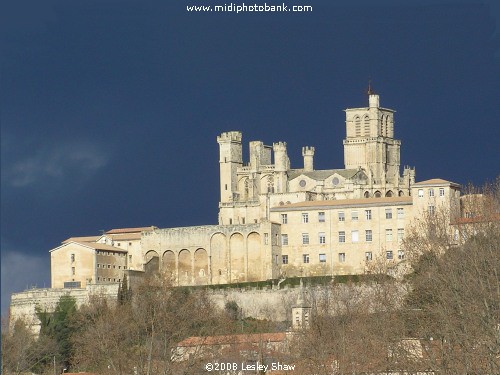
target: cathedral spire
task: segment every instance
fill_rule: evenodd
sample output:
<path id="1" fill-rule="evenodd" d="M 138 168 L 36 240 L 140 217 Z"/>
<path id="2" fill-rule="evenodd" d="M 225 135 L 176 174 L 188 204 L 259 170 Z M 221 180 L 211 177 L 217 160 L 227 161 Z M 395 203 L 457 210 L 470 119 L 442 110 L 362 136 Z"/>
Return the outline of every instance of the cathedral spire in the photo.
<path id="1" fill-rule="evenodd" d="M 376 92 L 372 89 L 371 82 L 371 78 L 368 83 L 367 94 L 368 95 L 374 95 L 375 93 Z"/>

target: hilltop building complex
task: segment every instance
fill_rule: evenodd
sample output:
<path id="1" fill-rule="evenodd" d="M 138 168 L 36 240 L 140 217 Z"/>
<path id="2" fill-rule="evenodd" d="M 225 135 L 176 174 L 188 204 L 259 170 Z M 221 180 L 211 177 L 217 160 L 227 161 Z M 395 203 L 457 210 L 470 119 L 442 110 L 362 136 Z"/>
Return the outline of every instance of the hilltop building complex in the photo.
<path id="1" fill-rule="evenodd" d="M 444 208 L 452 215 L 458 215 L 460 208 L 460 186 L 452 182 L 439 179 L 415 182 L 415 168 L 405 167 L 401 170 L 400 153 L 401 141 L 395 138 L 395 111 L 381 107 L 379 95 L 369 92 L 367 107 L 345 109 L 344 167 L 321 170 L 314 169 L 314 147 L 302 147 L 303 165 L 299 168 L 291 168 L 286 142 L 277 142 L 269 146 L 260 141 L 249 142 L 249 161 L 244 163 L 242 155 L 242 133 L 238 131 L 223 132 L 218 138 L 220 173 L 220 199 L 217 225 L 174 228 L 141 227 L 110 230 L 98 236 L 69 238 L 51 251 L 51 288 L 84 288 L 101 284 L 120 283 L 126 273 L 159 270 L 176 285 L 199 285 L 235 283 L 304 276 L 363 274 L 373 260 L 381 257 L 397 262 L 405 258 L 401 242 L 411 221 L 426 212 L 431 214 L 439 208 Z"/>
<path id="2" fill-rule="evenodd" d="M 115 229 L 98 236 L 69 238 L 51 252 L 52 288 L 83 287 L 89 284 L 120 282 L 126 270 L 144 271 L 149 268 L 160 270 L 177 285 L 221 284 L 275 279 L 285 276 L 309 276 L 363 273 L 371 260 L 378 256 L 397 261 L 405 258 L 400 245 L 408 225 L 414 217 L 442 206 L 451 212 L 458 212 L 460 204 L 460 190 L 457 184 L 439 179 L 415 183 L 415 170 L 406 166 L 400 175 L 400 141 L 394 138 L 394 110 L 380 107 L 379 96 L 370 92 L 368 107 L 346 109 L 346 137 L 344 141 L 344 168 L 321 170 L 314 169 L 314 147 L 302 147 L 303 167 L 291 168 L 285 141 L 268 146 L 259 141 L 250 142 L 249 162 L 244 164 L 242 156 L 242 133 L 237 131 L 224 132 L 219 136 L 220 194 L 218 225 L 161 229 L 154 227 Z"/>

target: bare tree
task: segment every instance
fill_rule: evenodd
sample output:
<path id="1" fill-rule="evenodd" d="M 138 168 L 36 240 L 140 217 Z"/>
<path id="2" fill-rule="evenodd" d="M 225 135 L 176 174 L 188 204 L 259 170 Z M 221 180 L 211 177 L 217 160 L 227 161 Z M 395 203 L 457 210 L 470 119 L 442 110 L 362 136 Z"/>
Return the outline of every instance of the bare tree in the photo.
<path id="1" fill-rule="evenodd" d="M 500 256 L 499 185 L 498 178 L 496 184 L 489 185 L 481 190 L 472 189 L 473 194 L 466 195 L 464 200 L 466 216 L 448 223 L 445 217 L 446 213 L 437 212 L 435 216 L 429 215 L 418 222 L 412 233 L 404 242 L 405 252 L 410 255 L 414 271 L 410 279 L 413 289 L 407 298 L 408 316 L 408 328 L 416 335 L 426 340 L 426 356 L 429 366 L 445 374 L 476 373 L 499 373 L 500 336 L 499 332 L 500 312 L 500 285 L 498 271 Z"/>
<path id="2" fill-rule="evenodd" d="M 2 322 L 2 373 L 7 374 L 21 374 L 30 371 L 42 371 L 47 367 L 48 363 L 52 363 L 52 359 L 57 353 L 57 345 L 55 341 L 45 337 L 41 337 L 37 338 L 34 333 L 30 330 L 28 324 L 20 318 L 9 328 L 7 319 Z"/>

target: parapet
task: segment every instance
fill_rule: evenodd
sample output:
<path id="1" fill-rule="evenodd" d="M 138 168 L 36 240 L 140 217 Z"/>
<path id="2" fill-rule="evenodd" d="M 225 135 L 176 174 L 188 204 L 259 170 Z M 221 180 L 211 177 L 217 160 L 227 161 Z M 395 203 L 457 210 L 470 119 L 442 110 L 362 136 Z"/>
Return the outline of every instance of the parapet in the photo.
<path id="1" fill-rule="evenodd" d="M 285 151 L 287 146 L 286 142 L 275 142 L 277 143 L 273 143 L 273 148 L 274 152 Z"/>
<path id="2" fill-rule="evenodd" d="M 302 148 L 302 156 L 314 156 L 315 149 L 314 147 L 306 146 Z"/>
<path id="3" fill-rule="evenodd" d="M 230 132 L 225 132 L 221 133 L 221 135 L 217 137 L 217 141 L 218 143 L 229 142 L 234 142 L 241 143 L 242 139 L 242 133 L 239 131 L 228 131 Z"/>

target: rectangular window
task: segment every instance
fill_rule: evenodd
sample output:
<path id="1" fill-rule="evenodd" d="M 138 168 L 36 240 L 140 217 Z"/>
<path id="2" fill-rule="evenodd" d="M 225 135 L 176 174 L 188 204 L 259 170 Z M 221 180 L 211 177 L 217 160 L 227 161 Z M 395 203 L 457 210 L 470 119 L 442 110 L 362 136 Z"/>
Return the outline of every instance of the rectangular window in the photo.
<path id="1" fill-rule="evenodd" d="M 443 188 L 439 188 L 439 195 L 440 197 L 444 197 L 445 195 L 445 189 Z"/>
<path id="2" fill-rule="evenodd" d="M 341 263 L 344 263 L 345 261 L 345 253 L 340 253 L 338 254 L 339 258 L 339 262 Z"/>
<path id="3" fill-rule="evenodd" d="M 288 264 L 288 255 L 282 255 L 282 263 L 284 264 Z"/>
<path id="4" fill-rule="evenodd" d="M 399 219 L 403 219 L 404 217 L 404 208 L 397 208 L 397 218 Z"/>
<path id="5" fill-rule="evenodd" d="M 71 262 L 75 262 L 75 254 L 71 254 L 70 258 L 71 256 Z"/>
<path id="6" fill-rule="evenodd" d="M 307 245 L 309 244 L 309 234 L 307 233 L 302 233 L 302 244 Z"/>
<path id="7" fill-rule="evenodd" d="M 242 220 L 242 224 L 245 224 L 245 219 L 243 216 Z"/>
<path id="8" fill-rule="evenodd" d="M 352 211 L 351 214 L 351 220 L 356 221 L 358 220 L 358 212 L 356 211 Z"/>
<path id="9" fill-rule="evenodd" d="M 385 215 L 386 219 L 392 219 L 392 209 L 388 208 L 390 209 L 385 209 Z"/>
<path id="10" fill-rule="evenodd" d="M 399 260 L 403 260 L 405 256 L 404 255 L 404 251 L 402 250 L 398 250 L 398 258 Z"/>
<path id="11" fill-rule="evenodd" d="M 264 243 L 266 246 L 269 242 L 269 235 L 268 233 L 264 233 Z"/>
<path id="12" fill-rule="evenodd" d="M 288 234 L 282 234 L 281 237 L 281 244 L 284 245 L 288 245 Z"/>
<path id="13" fill-rule="evenodd" d="M 392 241 L 392 229 L 386 229 L 386 242 L 388 242 Z"/>
<path id="14" fill-rule="evenodd" d="M 325 222 L 325 212 L 318 212 L 318 221 L 321 222 Z"/>
<path id="15" fill-rule="evenodd" d="M 325 244 L 326 242 L 326 237 L 324 232 L 320 232 L 319 235 L 319 243 L 321 244 Z"/>
<path id="16" fill-rule="evenodd" d="M 418 192 L 418 197 L 422 198 L 424 196 L 424 192 L 423 189 L 419 189 Z"/>
<path id="17" fill-rule="evenodd" d="M 64 288 L 81 288 L 81 282 L 72 281 L 70 282 L 64 282 Z"/>
<path id="18" fill-rule="evenodd" d="M 75 267 L 72 267 L 71 270 L 72 275 L 75 275 L 76 269 L 75 271 Z"/>
<path id="19" fill-rule="evenodd" d="M 365 210 L 366 220 L 371 220 L 372 218 L 372 214 L 371 210 Z"/>
<path id="20" fill-rule="evenodd" d="M 432 188 L 430 188 L 428 192 L 429 193 L 429 197 L 433 197 L 434 195 L 434 189 Z"/>
<path id="21" fill-rule="evenodd" d="M 344 222 L 345 220 L 345 216 L 344 212 L 338 212 L 338 218 L 339 222 Z"/>
<path id="22" fill-rule="evenodd" d="M 309 254 L 303 254 L 303 263 L 309 263 Z"/>
<path id="23" fill-rule="evenodd" d="M 326 263 L 326 254 L 319 254 L 319 262 L 322 263 Z"/>
<path id="24" fill-rule="evenodd" d="M 366 261 L 371 261 L 372 259 L 372 252 L 365 252 L 365 257 Z"/>
<path id="25" fill-rule="evenodd" d="M 302 213 L 302 222 L 304 223 L 308 223 L 308 213 Z"/>
<path id="26" fill-rule="evenodd" d="M 356 230 L 355 230 L 351 232 L 351 239 L 353 243 L 358 242 L 359 240 L 359 232 Z"/>
<path id="27" fill-rule="evenodd" d="M 365 238 L 366 242 L 371 242 L 372 240 L 372 230 L 366 230 L 365 233 Z"/>
<path id="28" fill-rule="evenodd" d="M 281 223 L 283 224 L 287 224 L 287 214 L 281 214 Z"/>
<path id="29" fill-rule="evenodd" d="M 345 237 L 345 231 L 340 231 L 339 234 L 339 242 L 341 243 L 345 243 L 346 238 Z"/>
<path id="30" fill-rule="evenodd" d="M 435 213 L 435 207 L 433 205 L 429 205 L 428 210 L 429 214 L 432 215 Z"/>
<path id="31" fill-rule="evenodd" d="M 403 228 L 399 228 L 397 229 L 397 233 L 398 241 L 401 242 L 403 240 L 404 236 L 404 230 Z"/>
<path id="32" fill-rule="evenodd" d="M 393 258 L 393 251 L 386 251 L 386 257 L 388 260 L 392 260 Z"/>

